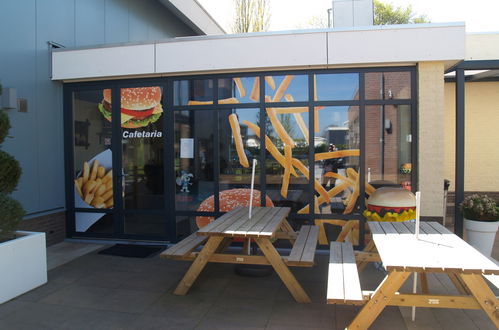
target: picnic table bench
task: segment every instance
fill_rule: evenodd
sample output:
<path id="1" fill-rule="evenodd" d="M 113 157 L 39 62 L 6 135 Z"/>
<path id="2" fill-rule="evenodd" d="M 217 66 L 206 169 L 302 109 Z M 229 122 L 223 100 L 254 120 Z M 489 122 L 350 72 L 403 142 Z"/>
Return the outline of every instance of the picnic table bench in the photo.
<path id="1" fill-rule="evenodd" d="M 248 216 L 248 207 L 237 207 L 199 230 L 165 251 L 159 256 L 166 258 L 181 260 L 192 260 L 193 263 L 175 290 L 173 294 L 182 295 L 186 294 L 205 266 L 208 262 L 242 264 L 271 265 L 274 269 L 297 302 L 310 302 L 310 299 L 287 266 L 309 267 L 313 266 L 319 232 L 319 228 L 315 226 L 302 226 L 299 232 L 295 232 L 286 219 L 290 211 L 289 207 L 254 207 L 251 220 Z M 250 255 L 242 253 L 227 252 L 226 249 L 235 238 L 254 240 L 264 255 Z M 293 245 L 289 256 L 281 256 L 275 248 L 272 239 L 288 239 Z M 196 251 L 197 247 L 201 247 L 201 251 Z"/>
<path id="2" fill-rule="evenodd" d="M 419 238 L 414 237 L 415 223 L 368 222 L 373 238 L 368 250 L 370 256 L 376 250 L 388 274 L 375 291 L 361 291 L 354 250 L 350 243 L 331 242 L 327 300 L 331 304 L 345 304 L 364 305 L 347 329 L 368 328 L 386 306 L 407 306 L 441 308 L 482 309 L 499 329 L 499 301 L 485 282 L 483 277 L 487 277 L 497 287 L 497 275 L 499 275 L 499 266 L 437 222 L 421 222 Z M 459 295 L 436 295 L 428 293 L 428 287 L 422 286 L 422 293 L 403 293 L 397 292 L 413 271 L 422 274 L 433 273 L 446 273 L 459 291 Z M 368 258 L 358 263 L 364 264 Z"/>

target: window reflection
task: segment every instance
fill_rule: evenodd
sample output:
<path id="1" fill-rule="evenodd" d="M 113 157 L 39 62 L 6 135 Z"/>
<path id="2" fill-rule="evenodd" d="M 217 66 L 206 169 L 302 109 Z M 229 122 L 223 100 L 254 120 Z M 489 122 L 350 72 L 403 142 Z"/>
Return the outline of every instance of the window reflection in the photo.
<path id="1" fill-rule="evenodd" d="M 358 92 L 359 88 L 359 73 L 347 73 L 345 74 L 319 74 L 315 75 L 315 85 L 314 89 L 316 101 L 341 100 L 358 100 L 359 98 Z"/>
<path id="2" fill-rule="evenodd" d="M 314 133 L 315 145 L 315 180 L 321 183 L 316 192 L 313 214 L 349 214 L 357 210 L 358 204 L 359 157 L 360 155 L 358 135 L 359 131 L 358 122 L 359 110 L 357 106 L 343 107 L 316 107 L 318 127 Z"/>
<path id="3" fill-rule="evenodd" d="M 296 212 L 306 204 L 308 199 L 308 179 L 309 175 L 308 160 L 309 149 L 308 134 L 309 116 L 308 111 L 308 107 L 291 107 L 287 108 L 266 108 L 265 127 L 268 139 L 266 139 L 266 181 L 267 193 L 275 204 L 281 206 L 291 206 L 292 212 Z"/>
<path id="4" fill-rule="evenodd" d="M 191 80 L 178 80 L 174 81 L 174 105 L 178 106 L 189 105 L 196 105 L 213 104 L 213 80 L 209 79 L 195 79 Z"/>
<path id="5" fill-rule="evenodd" d="M 203 110 L 199 111 L 174 111 L 175 125 L 175 143 L 174 147 L 175 153 L 176 197 L 176 210 L 196 210 L 200 203 L 205 199 L 212 195 L 214 191 L 214 146 L 213 142 L 214 134 L 214 110 Z"/>
<path id="6" fill-rule="evenodd" d="M 370 72 L 365 74 L 365 89 L 366 99 L 380 100 L 399 99 L 411 99 L 411 79 L 410 81 L 411 73 L 409 72 Z"/>
<path id="7" fill-rule="evenodd" d="M 260 139 L 254 127 L 258 121 L 260 109 L 232 109 L 230 110 L 219 110 L 219 128 L 220 150 L 220 191 L 233 188 L 249 188 L 251 183 L 252 160 L 260 158 Z M 259 185 L 260 166 L 256 166 L 255 183 Z M 232 125 L 235 125 L 239 127 L 231 126 L 231 119 L 233 121 Z"/>
<path id="8" fill-rule="evenodd" d="M 401 186 L 411 189 L 411 174 L 412 170 L 411 151 L 411 144 L 412 140 L 411 131 L 411 110 L 409 105 L 400 105 L 396 106 L 388 105 L 383 106 L 372 106 L 366 107 L 366 140 L 370 141 L 366 147 L 366 176 L 369 182 L 375 187 L 388 186 Z"/>
<path id="9" fill-rule="evenodd" d="M 304 101 L 308 101 L 308 76 L 304 75 L 287 75 L 283 76 L 265 76 L 265 92 L 266 102 L 281 102 Z"/>
<path id="10" fill-rule="evenodd" d="M 259 102 L 260 88 L 259 77 L 236 77 L 232 78 L 218 79 L 219 90 L 218 93 L 219 98 L 218 103 L 223 104 L 250 103 Z"/>

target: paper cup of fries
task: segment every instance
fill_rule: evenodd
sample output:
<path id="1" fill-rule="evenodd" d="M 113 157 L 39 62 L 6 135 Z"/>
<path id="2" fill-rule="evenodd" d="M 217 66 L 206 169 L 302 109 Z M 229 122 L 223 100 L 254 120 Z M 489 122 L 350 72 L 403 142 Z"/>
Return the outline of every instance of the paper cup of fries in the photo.
<path id="1" fill-rule="evenodd" d="M 75 180 L 75 207 L 87 208 L 90 207 L 101 209 L 113 207 L 113 191 L 112 168 L 112 154 L 109 149 L 100 153 L 90 160 L 83 163 L 82 171 L 80 172 Z"/>

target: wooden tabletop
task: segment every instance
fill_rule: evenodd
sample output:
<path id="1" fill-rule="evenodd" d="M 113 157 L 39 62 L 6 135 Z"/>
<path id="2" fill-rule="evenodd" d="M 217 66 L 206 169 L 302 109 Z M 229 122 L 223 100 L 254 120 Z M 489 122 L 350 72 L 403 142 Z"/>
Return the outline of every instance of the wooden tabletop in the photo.
<path id="1" fill-rule="evenodd" d="M 388 271 L 395 270 L 437 272 L 445 272 L 491 274 L 499 274 L 499 266 L 446 228 L 436 222 L 420 222 L 419 240 L 415 236 L 415 224 L 404 222 L 368 222 L 370 228 L 373 235 L 373 239 L 383 264 Z"/>
<path id="2" fill-rule="evenodd" d="M 250 220 L 248 216 L 249 207 L 237 207 L 206 226 L 198 230 L 197 234 L 203 236 L 241 237 L 253 238 L 264 237 L 270 238 L 274 236 L 276 232 L 280 227 L 282 223 L 286 218 L 290 211 L 290 207 L 254 207 L 252 211 L 252 216 Z"/>

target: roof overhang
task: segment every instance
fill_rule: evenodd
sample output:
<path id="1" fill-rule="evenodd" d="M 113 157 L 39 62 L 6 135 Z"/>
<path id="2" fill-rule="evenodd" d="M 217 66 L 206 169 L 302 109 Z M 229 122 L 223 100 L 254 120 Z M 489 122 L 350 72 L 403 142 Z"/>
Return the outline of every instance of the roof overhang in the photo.
<path id="1" fill-rule="evenodd" d="M 223 29 L 203 7 L 195 0 L 158 0 L 181 20 L 198 34 L 205 35 L 218 35 L 227 33 Z"/>
<path id="2" fill-rule="evenodd" d="M 370 27 L 366 28 L 313 30 L 267 33 L 258 33 L 239 35 L 187 37 L 146 44 L 130 44 L 90 48 L 68 49 L 58 49 L 54 51 L 52 59 L 52 80 L 91 80 L 192 74 L 290 69 L 412 65 L 427 61 L 443 61 L 447 70 L 465 58 L 465 23 L 448 23 L 446 24 L 418 24 Z"/>

